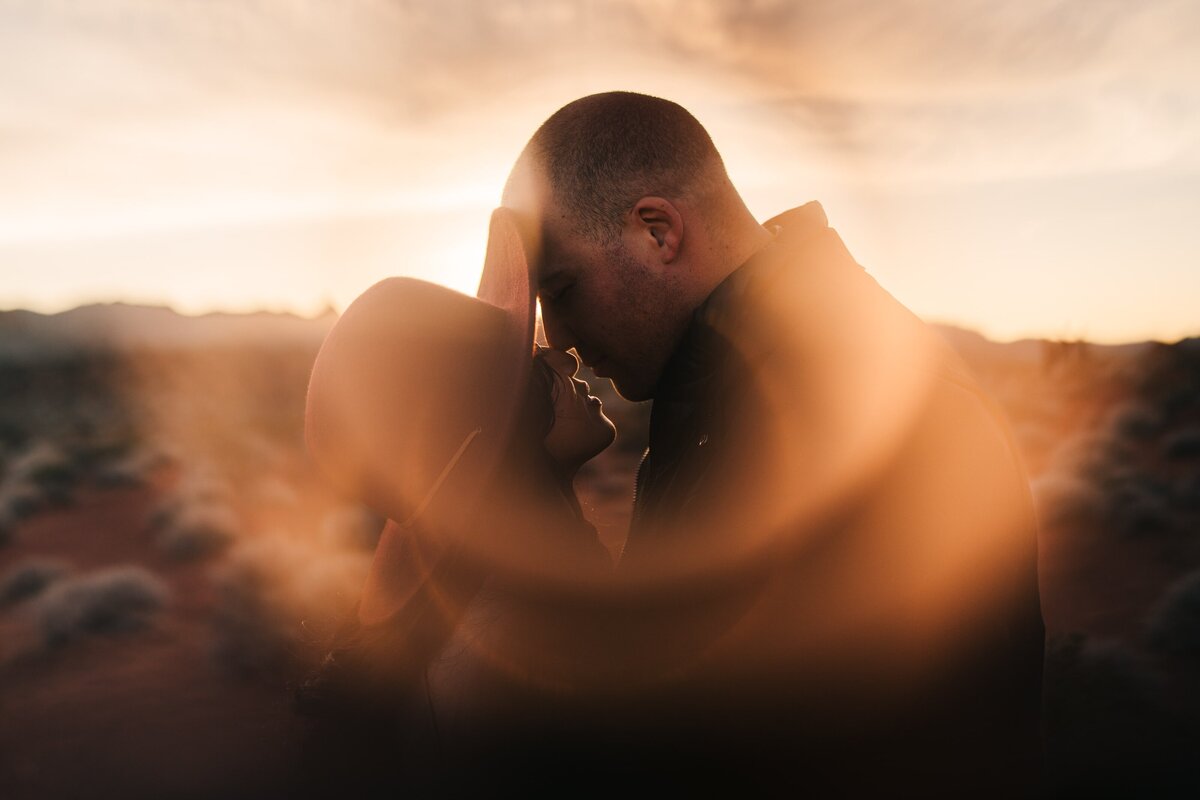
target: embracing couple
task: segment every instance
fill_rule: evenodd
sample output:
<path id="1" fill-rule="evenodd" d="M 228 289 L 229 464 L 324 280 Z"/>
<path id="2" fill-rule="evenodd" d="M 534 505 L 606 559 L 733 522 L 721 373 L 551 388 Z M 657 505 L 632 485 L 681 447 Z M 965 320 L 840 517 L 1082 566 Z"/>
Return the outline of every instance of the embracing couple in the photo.
<path id="1" fill-rule="evenodd" d="M 1025 474 L 1002 414 L 946 344 L 857 265 L 814 201 L 759 224 L 746 208 L 703 126 L 677 103 L 616 91 L 582 98 L 560 109 L 537 130 L 517 160 L 492 219 L 481 286 L 475 298 L 417 280 L 391 277 L 370 288 L 339 318 L 316 359 L 309 388 L 307 438 L 312 457 L 334 483 L 388 518 L 362 596 L 320 671 L 299 693 L 318 721 L 309 755 L 328 788 L 510 791 L 539 785 L 572 794 L 655 787 L 850 795 L 946 793 L 1020 797 L 1037 790 L 1043 636 L 1037 581 L 1036 521 Z M 578 469 L 614 441 L 614 427 L 577 373 L 580 359 L 630 401 L 653 400 L 648 448 L 637 473 L 631 527 L 620 558 L 611 558 L 586 519 L 572 485 Z M 533 341 L 537 298 L 549 348 Z"/>

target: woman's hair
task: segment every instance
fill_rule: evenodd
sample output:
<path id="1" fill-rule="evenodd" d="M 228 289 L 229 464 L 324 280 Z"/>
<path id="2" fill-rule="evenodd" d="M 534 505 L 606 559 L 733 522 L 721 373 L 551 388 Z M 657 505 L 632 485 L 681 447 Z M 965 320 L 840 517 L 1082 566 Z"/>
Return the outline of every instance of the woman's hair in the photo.
<path id="1" fill-rule="evenodd" d="M 576 540 L 580 548 L 588 547 L 587 542 L 593 541 L 598 552 L 602 551 L 607 566 L 607 553 L 596 537 L 595 531 L 585 518 L 573 485 L 573 475 L 554 459 L 545 447 L 545 440 L 555 424 L 555 404 L 562 391 L 574 391 L 566 379 L 545 360 L 548 349 L 539 347 L 534 350 L 524 399 L 504 459 L 480 507 L 488 509 L 487 525 L 494 527 L 515 524 L 522 529 L 515 533 L 531 542 L 546 531 L 539 533 L 531 525 L 545 525 L 549 520 L 554 528 L 554 538 L 567 541 Z M 553 510 L 549 515 L 534 510 Z"/>
<path id="2" fill-rule="evenodd" d="M 570 480 L 546 450 L 544 443 L 555 423 L 555 404 L 560 392 L 570 389 L 561 376 L 544 358 L 548 348 L 536 346 L 532 354 L 533 361 L 529 374 L 525 395 L 512 434 L 505 465 L 508 469 L 533 481 L 544 481 L 548 478 L 555 486 L 555 490 L 567 494 L 573 503 L 578 504 Z"/>
<path id="3" fill-rule="evenodd" d="M 539 446 L 552 429 L 555 421 L 555 403 L 562 388 L 560 379 L 557 373 L 547 362 L 544 356 L 546 349 L 536 345 L 532 357 L 533 361 L 526 388 L 526 395 L 522 404 L 514 432 L 514 437 L 538 442 Z"/>

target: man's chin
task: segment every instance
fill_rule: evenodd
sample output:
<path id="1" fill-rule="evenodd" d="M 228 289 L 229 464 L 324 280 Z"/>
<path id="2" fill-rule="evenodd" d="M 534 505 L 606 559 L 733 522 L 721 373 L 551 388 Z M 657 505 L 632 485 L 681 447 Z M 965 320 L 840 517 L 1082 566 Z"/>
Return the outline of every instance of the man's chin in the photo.
<path id="1" fill-rule="evenodd" d="M 648 386 L 641 382 L 619 376 L 615 376 L 609 379 L 615 390 L 623 399 L 633 402 L 639 402 L 652 399 L 654 394 L 653 386 Z"/>

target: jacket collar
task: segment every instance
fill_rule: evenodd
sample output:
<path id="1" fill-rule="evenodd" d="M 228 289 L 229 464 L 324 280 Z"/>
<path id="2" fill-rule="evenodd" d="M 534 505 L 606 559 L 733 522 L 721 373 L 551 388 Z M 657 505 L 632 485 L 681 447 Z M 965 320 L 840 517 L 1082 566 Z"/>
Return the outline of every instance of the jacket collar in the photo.
<path id="1" fill-rule="evenodd" d="M 763 226 L 774 234 L 774 239 L 755 253 L 721 282 L 695 311 L 682 339 L 666 365 L 655 392 L 655 409 L 662 403 L 691 402 L 713 380 L 722 361 L 721 352 L 727 344 L 718 331 L 736 318 L 749 305 L 743 300 L 759 291 L 769 290 L 777 270 L 785 266 L 786 259 L 778 258 L 780 251 L 797 245 L 812 234 L 828 228 L 827 216 L 819 202 L 813 201 L 770 218 Z"/>

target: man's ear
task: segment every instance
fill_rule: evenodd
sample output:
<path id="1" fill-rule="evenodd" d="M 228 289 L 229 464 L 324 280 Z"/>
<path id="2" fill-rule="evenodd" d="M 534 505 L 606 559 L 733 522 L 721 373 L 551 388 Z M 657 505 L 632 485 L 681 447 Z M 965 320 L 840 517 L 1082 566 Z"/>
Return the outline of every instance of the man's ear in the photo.
<path id="1" fill-rule="evenodd" d="M 680 254 L 684 232 L 682 215 L 674 204 L 664 198 L 653 196 L 646 196 L 638 200 L 631 211 L 626 232 L 632 235 L 633 240 L 630 244 L 665 264 L 673 263 Z"/>

